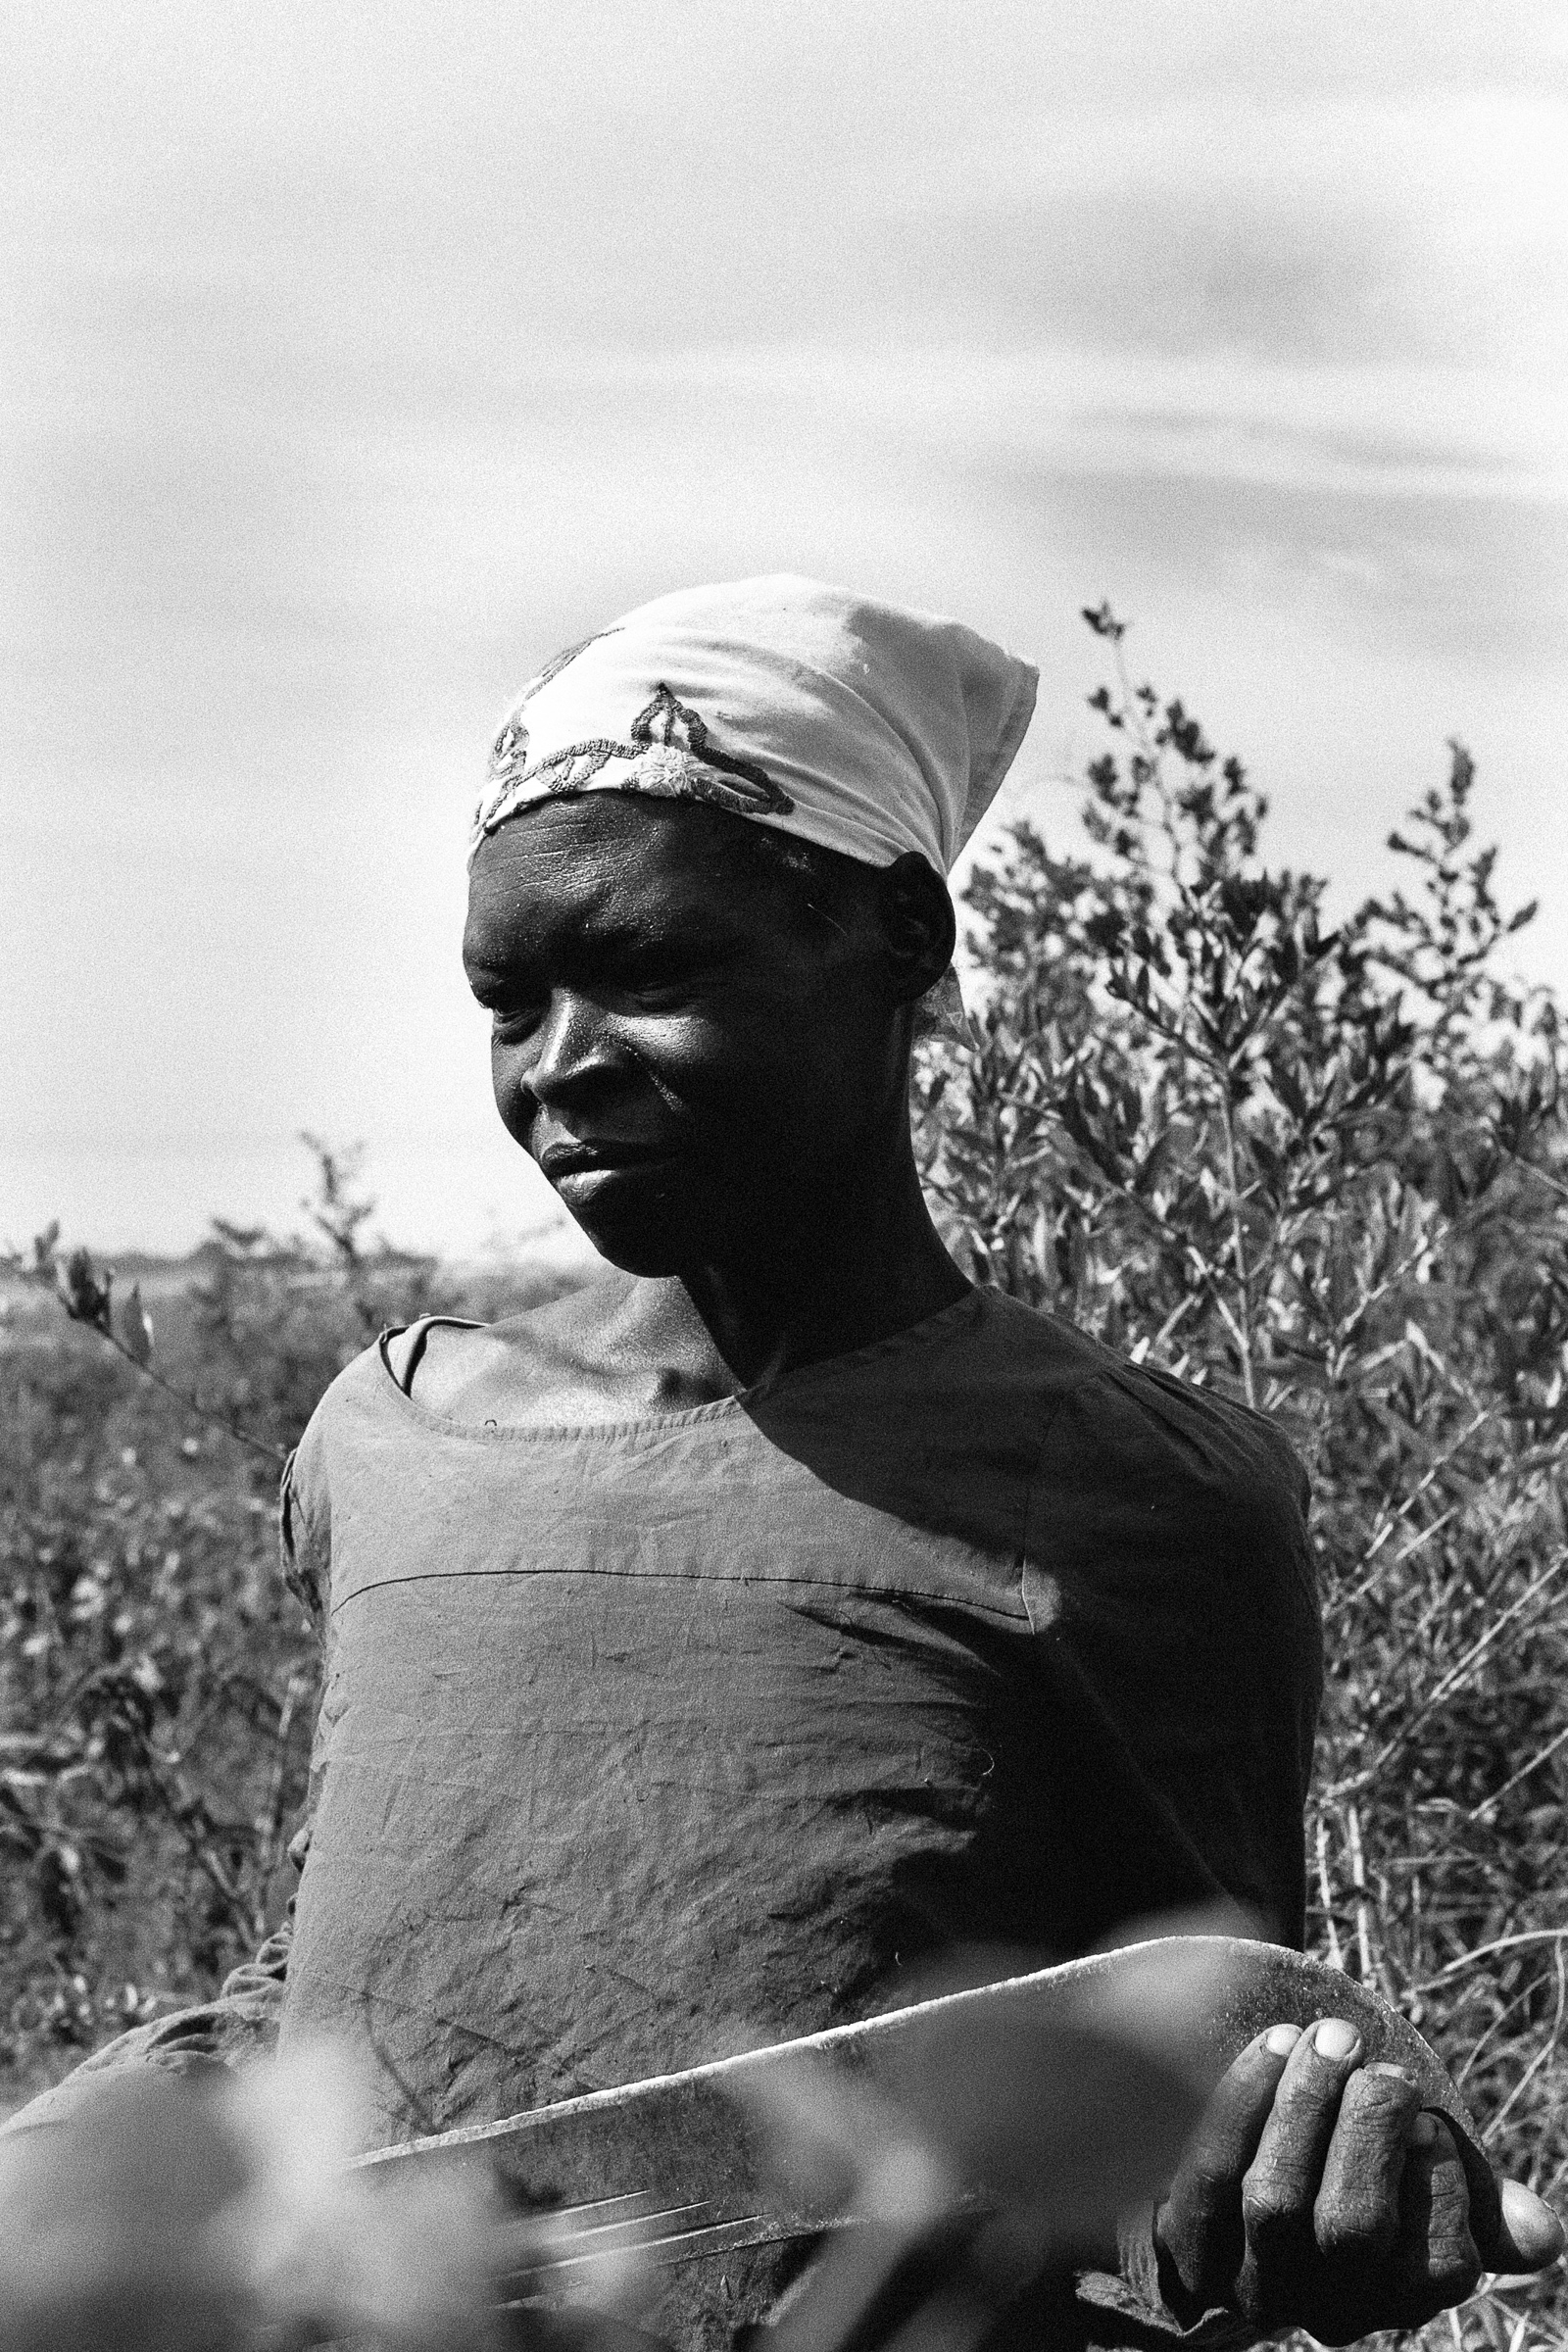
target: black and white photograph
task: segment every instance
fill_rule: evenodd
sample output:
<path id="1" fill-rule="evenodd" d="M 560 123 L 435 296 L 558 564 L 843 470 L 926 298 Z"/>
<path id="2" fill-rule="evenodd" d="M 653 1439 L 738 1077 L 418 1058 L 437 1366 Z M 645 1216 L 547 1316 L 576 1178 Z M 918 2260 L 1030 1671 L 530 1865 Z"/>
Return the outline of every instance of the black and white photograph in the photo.
<path id="1" fill-rule="evenodd" d="M 792 0 L 13 1 L 0 15 L 0 2352 L 1568 2352 L 1568 10 L 1560 0 Z"/>

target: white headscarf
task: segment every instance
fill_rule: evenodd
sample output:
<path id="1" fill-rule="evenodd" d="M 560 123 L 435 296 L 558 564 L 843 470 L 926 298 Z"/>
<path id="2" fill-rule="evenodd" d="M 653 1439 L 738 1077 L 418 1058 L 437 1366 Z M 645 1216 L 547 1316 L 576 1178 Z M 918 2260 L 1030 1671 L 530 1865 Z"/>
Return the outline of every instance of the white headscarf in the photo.
<path id="1" fill-rule="evenodd" d="M 511 817 L 546 797 L 609 790 L 700 800 L 876 866 L 914 850 L 946 875 L 996 794 L 1034 712 L 1037 670 L 956 622 L 900 610 L 797 576 L 779 575 L 665 595 L 558 657 L 521 691 L 495 741 L 469 851 Z"/>

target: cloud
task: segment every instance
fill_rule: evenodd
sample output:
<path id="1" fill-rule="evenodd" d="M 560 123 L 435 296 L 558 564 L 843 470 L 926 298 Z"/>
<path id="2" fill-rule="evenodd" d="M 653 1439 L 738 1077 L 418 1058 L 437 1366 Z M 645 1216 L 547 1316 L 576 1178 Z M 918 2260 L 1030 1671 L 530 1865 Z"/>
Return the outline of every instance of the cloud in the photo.
<path id="1" fill-rule="evenodd" d="M 719 15 L 682 0 L 569 0 L 507 13 L 471 0 L 323 10 L 175 0 L 153 11 L 17 0 L 1 32 L 8 350 L 0 628 L 13 960 L 24 975 L 5 1038 L 25 1118 L 52 1133 L 85 1116 L 121 1138 L 323 1127 L 391 1138 L 485 1121 L 482 1057 L 452 959 L 462 816 L 493 710 L 552 648 L 674 581 L 791 565 L 962 615 L 1044 660 L 1042 714 L 1017 775 L 1025 797 L 1082 750 L 1077 605 L 1106 592 L 1140 618 L 1140 651 L 1273 774 L 1293 855 L 1358 859 L 1455 726 L 1471 731 L 1523 842 L 1546 838 L 1560 757 L 1568 41 L 1553 2 L 1252 0 L 949 3 L 815 0 Z"/>

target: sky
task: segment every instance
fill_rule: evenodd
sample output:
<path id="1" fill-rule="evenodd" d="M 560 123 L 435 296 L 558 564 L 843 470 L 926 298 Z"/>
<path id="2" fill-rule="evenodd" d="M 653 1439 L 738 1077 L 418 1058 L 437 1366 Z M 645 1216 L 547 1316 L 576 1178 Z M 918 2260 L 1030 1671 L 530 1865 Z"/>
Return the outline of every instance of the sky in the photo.
<path id="1" fill-rule="evenodd" d="M 1077 615 L 1104 596 L 1131 621 L 1133 665 L 1187 701 L 1270 792 L 1276 855 L 1329 873 L 1348 900 L 1389 879 L 1385 834 L 1466 740 L 1504 892 L 1544 902 L 1519 963 L 1568 990 L 1568 12 L 1553 0 L 551 0 L 548 4 L 11 0 L 0 22 L 4 522 L 0 534 L 0 1248 L 53 1217 L 100 1248 L 189 1246 L 212 1212 L 289 1223 L 309 1170 L 298 1131 L 362 1142 L 391 1238 L 458 1251 L 506 1243 L 550 1222 L 552 1197 L 501 1132 L 488 1100 L 485 1030 L 459 968 L 465 829 L 501 707 L 548 654 L 648 597 L 704 579 L 796 569 L 965 620 L 1041 664 L 1039 714 L 979 851 L 1019 814 L 1070 837 L 1101 650 Z"/>

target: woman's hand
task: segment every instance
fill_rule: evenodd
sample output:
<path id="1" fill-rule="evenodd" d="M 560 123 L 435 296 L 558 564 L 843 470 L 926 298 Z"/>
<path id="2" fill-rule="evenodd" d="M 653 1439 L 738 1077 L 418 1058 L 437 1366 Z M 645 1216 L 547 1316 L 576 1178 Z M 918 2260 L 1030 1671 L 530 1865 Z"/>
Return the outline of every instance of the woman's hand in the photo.
<path id="1" fill-rule="evenodd" d="M 1484 2270 L 1522 2274 L 1544 2268 L 1562 2252 L 1565 2232 L 1550 2208 L 1516 2181 L 1496 2182 L 1484 2159 L 1440 2117 L 1421 2109 L 1415 2085 L 1396 2066 L 1363 2066 L 1361 2039 L 1348 2023 L 1328 2017 L 1306 2030 L 1280 2025 L 1251 2042 L 1221 2078 L 1156 2217 L 1155 2237 L 1167 2300 L 1184 2323 L 1214 2305 L 1237 2310 L 1261 2330 L 1296 2325 L 1333 2345 L 1379 2330 L 1415 2328 L 1471 2293 Z"/>

